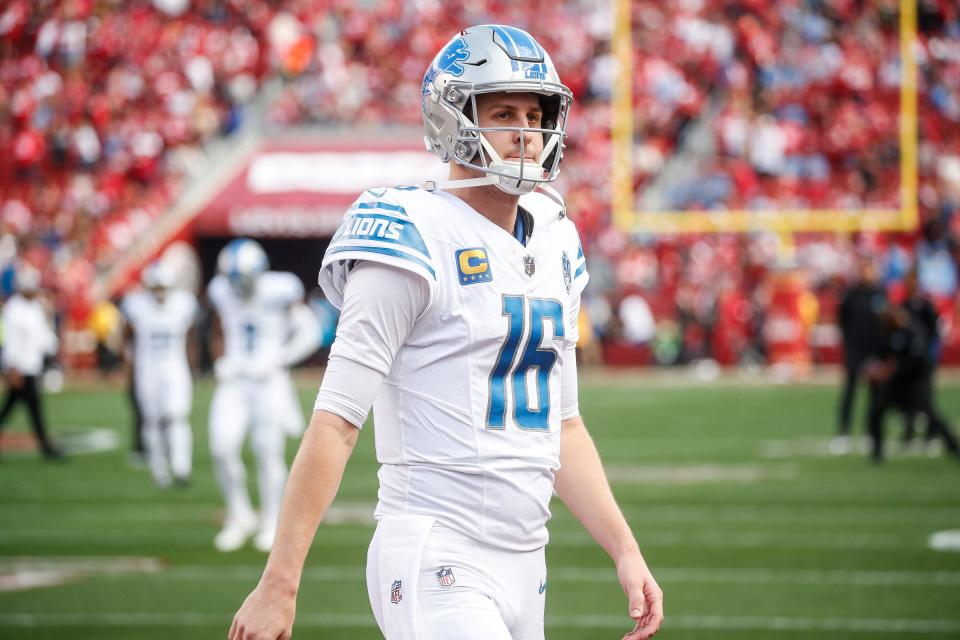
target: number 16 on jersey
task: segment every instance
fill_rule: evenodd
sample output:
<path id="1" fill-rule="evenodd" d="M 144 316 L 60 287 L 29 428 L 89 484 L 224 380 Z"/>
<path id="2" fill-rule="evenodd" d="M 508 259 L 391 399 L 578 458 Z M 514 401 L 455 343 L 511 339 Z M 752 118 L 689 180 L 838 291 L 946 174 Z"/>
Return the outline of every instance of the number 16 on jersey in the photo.
<path id="1" fill-rule="evenodd" d="M 550 373 L 558 358 L 556 349 L 542 347 L 545 322 L 552 323 L 554 339 L 564 338 L 563 306 L 559 301 L 554 299 L 532 298 L 516 295 L 504 295 L 502 301 L 502 313 L 508 320 L 508 332 L 489 379 L 490 393 L 486 424 L 488 429 L 505 429 L 507 406 L 507 379 L 511 381 L 512 412 L 515 422 L 521 429 L 534 430 L 545 430 L 549 428 L 550 394 L 549 383 Z M 535 408 L 531 408 L 528 396 L 528 374 L 534 369 L 537 400 Z M 526 343 L 521 347 L 521 343 L 526 334 Z M 517 352 L 522 352 L 518 360 Z"/>

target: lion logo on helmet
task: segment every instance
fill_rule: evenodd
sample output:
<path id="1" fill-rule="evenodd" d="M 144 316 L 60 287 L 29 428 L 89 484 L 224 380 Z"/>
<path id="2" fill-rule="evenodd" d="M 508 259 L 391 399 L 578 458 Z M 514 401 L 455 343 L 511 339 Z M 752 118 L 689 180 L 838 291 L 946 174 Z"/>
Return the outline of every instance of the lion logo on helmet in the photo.
<path id="1" fill-rule="evenodd" d="M 470 52 L 466 41 L 462 38 L 456 38 L 447 45 L 437 58 L 437 64 L 439 71 L 443 71 L 458 77 L 464 73 L 464 68 L 461 63 L 470 57 Z"/>

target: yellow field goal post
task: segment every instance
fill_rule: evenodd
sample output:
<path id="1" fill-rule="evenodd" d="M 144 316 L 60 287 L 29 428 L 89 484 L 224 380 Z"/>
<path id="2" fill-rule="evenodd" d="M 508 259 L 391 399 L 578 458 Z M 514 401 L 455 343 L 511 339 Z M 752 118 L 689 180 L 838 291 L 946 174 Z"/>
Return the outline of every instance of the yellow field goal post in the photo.
<path id="1" fill-rule="evenodd" d="M 613 91 L 612 156 L 612 209 L 614 225 L 626 233 L 708 233 L 770 231 L 786 234 L 799 232 L 910 231 L 918 224 L 917 121 L 917 68 L 914 50 L 917 29 L 916 0 L 900 0 L 899 28 L 900 34 L 900 66 L 901 80 L 899 126 L 900 158 L 900 207 L 896 209 L 807 209 L 636 211 L 636 194 L 633 189 L 633 51 L 630 0 L 613 0 L 615 10 L 613 45 L 617 68 Z"/>

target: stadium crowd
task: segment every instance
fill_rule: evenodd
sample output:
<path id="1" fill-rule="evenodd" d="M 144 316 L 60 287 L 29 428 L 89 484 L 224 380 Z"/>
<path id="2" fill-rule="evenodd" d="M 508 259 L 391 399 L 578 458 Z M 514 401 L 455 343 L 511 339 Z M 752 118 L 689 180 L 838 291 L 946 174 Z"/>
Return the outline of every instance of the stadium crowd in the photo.
<path id="1" fill-rule="evenodd" d="M 829 325 L 858 252 L 875 256 L 895 297 L 909 266 L 916 260 L 922 289 L 933 298 L 949 333 L 946 343 L 960 345 L 956 314 L 960 182 L 960 10 L 950 0 L 923 0 L 919 5 L 919 202 L 924 231 L 899 234 L 772 234 L 655 236 L 625 234 L 611 223 L 611 94 L 616 66 L 612 51 L 612 7 L 581 0 L 515 3 L 491 0 L 462 4 L 392 0 L 371 5 L 330 0 L 165 0 L 126 2 L 106 0 L 12 1 L 0 13 L 0 142 L 8 152 L 0 155 L 0 269 L 17 257 L 38 267 L 59 296 L 61 312 L 87 313 L 84 293 L 91 280 L 171 203 L 202 161 L 204 143 L 237 130 L 248 102 L 268 76 L 285 78 L 284 89 L 266 114 L 271 127 L 311 124 L 333 127 L 418 126 L 416 98 L 423 69 L 450 32 L 465 24 L 500 22 L 531 30 L 550 51 L 576 102 L 568 131 L 571 150 L 559 183 L 583 237 L 593 279 L 587 302 L 595 334 L 605 342 L 645 344 L 641 359 L 672 363 L 710 357 L 725 363 L 766 357 L 771 274 L 787 260 L 806 269 L 810 294 L 803 316 L 811 325 Z M 898 117 L 900 108 L 899 17 L 896 0 L 874 3 L 753 0 L 691 0 L 669 7 L 652 0 L 633 0 L 634 191 L 660 186 L 662 209 L 897 208 L 900 195 Z M 670 159 L 691 160 L 679 181 L 657 184 Z M 698 126 L 710 132 L 706 149 L 687 144 Z"/>

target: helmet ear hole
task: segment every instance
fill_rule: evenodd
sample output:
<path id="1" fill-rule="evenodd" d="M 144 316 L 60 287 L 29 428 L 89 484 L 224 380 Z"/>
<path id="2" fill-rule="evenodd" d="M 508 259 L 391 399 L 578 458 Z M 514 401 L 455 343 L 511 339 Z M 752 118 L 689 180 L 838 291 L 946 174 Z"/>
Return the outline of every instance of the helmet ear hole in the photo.
<path id="1" fill-rule="evenodd" d="M 542 119 L 542 127 L 546 129 L 555 129 L 558 123 L 560 114 L 562 100 L 560 95 L 540 95 L 539 100 L 540 106 L 543 112 Z"/>

